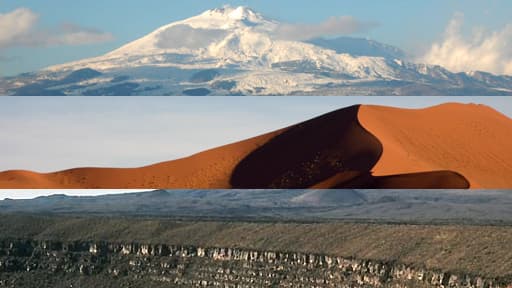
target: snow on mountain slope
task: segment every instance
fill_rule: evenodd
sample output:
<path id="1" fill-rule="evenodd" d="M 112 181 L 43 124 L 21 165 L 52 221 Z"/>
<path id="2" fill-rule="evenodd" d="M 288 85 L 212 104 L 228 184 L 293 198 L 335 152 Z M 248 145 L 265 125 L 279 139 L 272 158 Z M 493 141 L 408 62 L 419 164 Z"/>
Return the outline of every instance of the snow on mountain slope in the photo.
<path id="1" fill-rule="evenodd" d="M 303 42 L 280 39 L 276 32 L 281 24 L 245 7 L 227 7 L 209 10 L 199 15 L 163 26 L 145 36 L 102 56 L 49 67 L 37 73 L 16 79 L 17 87 L 13 81 L 1 86 L 6 93 L 23 95 L 42 94 L 129 95 L 133 94 L 180 95 L 232 95 L 311 94 L 413 94 L 511 94 L 509 79 L 454 74 L 438 66 L 409 63 L 399 58 L 406 54 L 397 48 L 369 40 L 344 37 L 336 39 L 315 39 Z M 83 73 L 88 77 L 78 77 L 79 81 L 61 81 L 72 73 L 77 74 Z M 91 69 L 101 74 L 89 78 Z"/>
<path id="2" fill-rule="evenodd" d="M 394 74 L 387 66 L 384 60 L 380 58 L 354 57 L 307 43 L 275 39 L 273 34 L 279 23 L 267 19 L 248 8 L 244 7 L 233 8 L 227 7 L 207 11 L 198 16 L 164 26 L 145 36 L 103 56 L 67 64 L 50 67 L 47 71 L 72 70 L 88 67 L 93 69 L 104 70 L 130 66 L 134 67 L 147 65 L 179 67 L 184 69 L 205 68 L 221 68 L 235 65 L 240 68 L 272 68 L 272 64 L 279 63 L 306 61 L 310 62 L 319 69 L 328 69 L 358 77 L 387 78 L 393 78 Z M 184 55 L 189 59 L 185 62 L 174 61 L 165 55 Z"/>
<path id="3" fill-rule="evenodd" d="M 381 57 L 395 59 L 402 59 L 406 57 L 406 53 L 398 48 L 368 39 L 355 38 L 349 37 L 338 37 L 333 39 L 317 38 L 306 41 L 308 43 L 321 47 L 333 50 L 341 54 L 349 54 L 355 56 L 364 56 Z"/>
<path id="4" fill-rule="evenodd" d="M 106 55 L 108 57 L 121 57 L 131 55 L 151 55 L 169 53 L 194 54 L 200 54 L 208 50 L 208 46 L 216 42 L 223 42 L 223 39 L 228 39 L 234 37 L 232 36 L 262 32 L 271 32 L 277 25 L 277 23 L 264 19 L 261 15 L 245 7 L 232 8 L 226 7 L 219 9 L 209 10 L 197 16 L 181 21 L 175 22 L 160 28 L 142 38 L 132 42 Z"/>

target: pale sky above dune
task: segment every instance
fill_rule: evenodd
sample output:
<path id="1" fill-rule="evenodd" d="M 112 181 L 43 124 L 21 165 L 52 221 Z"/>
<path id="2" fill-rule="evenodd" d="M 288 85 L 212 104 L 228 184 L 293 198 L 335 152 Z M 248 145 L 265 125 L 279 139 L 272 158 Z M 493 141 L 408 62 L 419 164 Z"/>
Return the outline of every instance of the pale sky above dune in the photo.
<path id="1" fill-rule="evenodd" d="M 447 102 L 479 103 L 489 105 L 512 118 L 512 101 L 506 97 L 199 97 L 68 97 L 0 97 L 0 170 L 23 169 L 47 172 L 74 167 L 136 167 L 188 156 L 201 151 L 255 136 L 291 125 L 340 108 L 360 103 L 402 107 L 425 107 Z"/>

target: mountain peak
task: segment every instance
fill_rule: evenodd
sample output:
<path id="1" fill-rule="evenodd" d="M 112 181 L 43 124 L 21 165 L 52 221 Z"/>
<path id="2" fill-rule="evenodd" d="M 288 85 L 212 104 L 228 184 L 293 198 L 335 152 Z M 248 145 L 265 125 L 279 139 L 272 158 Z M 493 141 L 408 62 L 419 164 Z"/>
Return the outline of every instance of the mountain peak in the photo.
<path id="1" fill-rule="evenodd" d="M 229 15 L 228 15 L 230 19 L 238 20 L 242 20 L 247 19 L 253 16 L 256 16 L 256 13 L 254 11 L 247 7 L 243 6 L 240 6 L 230 12 Z"/>
<path id="2" fill-rule="evenodd" d="M 235 20 L 245 20 L 251 18 L 257 17 L 261 17 L 261 15 L 260 15 L 250 8 L 246 6 L 233 7 L 228 5 L 226 5 L 225 7 L 208 10 L 202 14 L 205 16 L 208 16 L 221 15 L 225 16 L 230 19 Z"/>
<path id="3" fill-rule="evenodd" d="M 254 24 L 252 26 L 266 22 L 266 19 L 261 14 L 246 6 L 242 6 L 234 7 L 228 5 L 221 8 L 219 8 L 208 10 L 196 17 L 191 18 L 207 19 L 215 21 L 216 20 L 221 20 L 231 22 L 242 22 L 248 24 Z"/>

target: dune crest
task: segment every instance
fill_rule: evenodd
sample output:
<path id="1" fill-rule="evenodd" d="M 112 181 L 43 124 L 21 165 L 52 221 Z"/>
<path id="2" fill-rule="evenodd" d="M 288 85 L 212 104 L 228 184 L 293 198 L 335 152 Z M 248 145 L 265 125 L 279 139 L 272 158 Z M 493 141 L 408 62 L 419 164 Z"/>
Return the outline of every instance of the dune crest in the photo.
<path id="1" fill-rule="evenodd" d="M 379 159 L 382 153 L 382 146 L 378 139 L 368 132 L 359 124 L 358 117 L 360 106 L 352 106 L 335 111 L 291 127 L 281 134 L 275 137 L 245 157 L 236 167 L 231 178 L 231 185 L 235 188 L 249 189 L 254 188 L 286 189 L 295 188 L 307 188 L 315 185 L 319 182 L 340 174 L 347 178 L 355 172 L 362 173 L 369 171 Z"/>
<path id="2" fill-rule="evenodd" d="M 78 188 L 131 189 L 147 188 L 152 189 L 173 189 L 280 188 L 313 188 L 317 189 L 336 188 L 458 188 L 512 188 L 512 135 L 512 120 L 488 107 L 480 105 L 467 105 L 451 103 L 424 109 L 403 109 L 379 106 L 352 106 L 329 113 L 293 126 L 243 141 L 213 149 L 185 158 L 138 168 L 80 168 L 44 174 L 27 171 L 8 171 L 0 173 L 0 188 L 9 189 L 24 188 L 69 189 Z"/>

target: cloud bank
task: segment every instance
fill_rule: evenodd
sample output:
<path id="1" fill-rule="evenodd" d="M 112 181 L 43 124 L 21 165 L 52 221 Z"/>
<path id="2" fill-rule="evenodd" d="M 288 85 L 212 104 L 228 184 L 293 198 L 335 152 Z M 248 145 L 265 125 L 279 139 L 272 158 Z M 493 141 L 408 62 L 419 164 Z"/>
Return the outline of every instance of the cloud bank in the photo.
<path id="1" fill-rule="evenodd" d="M 512 24 L 507 25 L 502 29 L 498 31 L 490 32 L 483 29 L 477 29 L 470 38 L 464 37 L 461 31 L 464 23 L 464 15 L 461 13 L 457 13 L 450 22 L 445 32 L 444 39 L 440 42 L 434 43 L 428 52 L 418 60 L 425 63 L 440 65 L 454 72 L 484 71 L 496 74 L 501 74 L 512 75 Z"/>
<path id="2" fill-rule="evenodd" d="M 63 23 L 56 27 L 48 29 L 43 29 L 36 27 L 39 20 L 39 15 L 27 8 L 18 8 L 17 10 L 2 14 L 0 12 L 0 48 L 16 47 L 23 46 L 35 47 L 40 46 L 47 46 L 70 45 L 70 46 L 100 43 L 112 40 L 113 38 L 112 34 L 100 31 L 95 29 L 83 27 L 72 23 Z"/>
<path id="3" fill-rule="evenodd" d="M 367 31 L 377 26 L 376 23 L 360 21 L 351 16 L 342 16 L 338 17 L 332 17 L 323 22 L 316 24 L 283 24 L 279 25 L 275 32 L 275 36 L 280 39 L 291 40 L 308 40 L 319 37 L 326 36 L 335 36 L 352 34 Z"/>
<path id="4" fill-rule="evenodd" d="M 181 25 L 176 25 L 166 29 L 158 35 L 158 47 L 166 49 L 179 48 L 185 48 L 196 49 L 206 47 L 213 42 L 223 39 L 227 34 L 226 30 L 214 29 L 210 29 L 194 28 L 188 25 L 180 24 Z"/>

